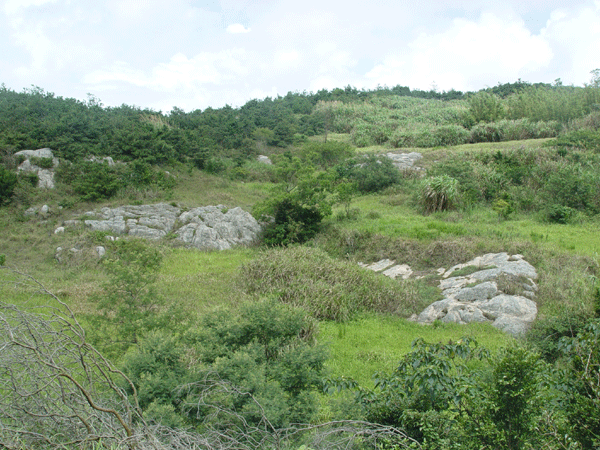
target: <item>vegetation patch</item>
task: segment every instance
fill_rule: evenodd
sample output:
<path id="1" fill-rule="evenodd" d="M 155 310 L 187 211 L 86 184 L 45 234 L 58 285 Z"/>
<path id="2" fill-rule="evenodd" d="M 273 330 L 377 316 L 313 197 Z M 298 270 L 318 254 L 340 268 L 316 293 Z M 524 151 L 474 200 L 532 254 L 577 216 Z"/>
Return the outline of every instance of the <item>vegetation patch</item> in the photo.
<path id="1" fill-rule="evenodd" d="M 421 296 L 420 282 L 413 280 L 395 281 L 360 267 L 355 263 L 334 259 L 321 250 L 307 247 L 296 247 L 285 249 L 276 249 L 262 252 L 257 259 L 242 268 L 241 281 L 247 292 L 262 295 L 273 296 L 285 303 L 303 307 L 316 318 L 346 321 L 360 311 L 372 311 L 395 314 L 406 317 L 421 310 L 426 302 Z"/>

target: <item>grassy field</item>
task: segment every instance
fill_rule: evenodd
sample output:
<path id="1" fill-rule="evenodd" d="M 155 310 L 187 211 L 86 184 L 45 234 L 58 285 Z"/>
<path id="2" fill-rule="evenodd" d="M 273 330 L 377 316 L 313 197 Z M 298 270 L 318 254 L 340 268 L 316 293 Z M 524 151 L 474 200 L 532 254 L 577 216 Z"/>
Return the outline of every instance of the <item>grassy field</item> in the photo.
<path id="1" fill-rule="evenodd" d="M 402 187 L 355 198 L 350 207 L 358 211 L 354 220 L 339 219 L 341 207 L 334 208 L 333 216 L 326 220 L 323 234 L 315 239 L 312 246 L 321 246 L 343 260 L 369 262 L 385 257 L 415 266 L 418 270 L 433 269 L 451 263 L 464 262 L 474 255 L 498 251 L 524 254 L 540 271 L 540 315 L 545 316 L 563 314 L 565 310 L 590 309 L 592 282 L 586 281 L 597 268 L 600 250 L 600 235 L 597 221 L 590 219 L 564 225 L 545 223 L 530 215 L 513 215 L 510 220 L 502 220 L 491 208 L 475 207 L 469 210 L 438 213 L 424 216 L 415 210 L 414 197 L 419 185 L 417 179 L 405 181 Z M 102 243 L 103 236 L 78 228 L 67 228 L 65 234 L 56 235 L 53 230 L 65 220 L 80 217 L 83 212 L 102 207 L 132 203 L 166 201 L 185 207 L 219 204 L 251 210 L 252 206 L 269 195 L 272 183 L 237 181 L 182 167 L 171 168 L 177 187 L 169 195 L 139 194 L 124 194 L 105 204 L 78 204 L 69 208 L 58 208 L 65 194 L 59 191 L 39 192 L 33 198 L 33 205 L 49 204 L 51 212 L 48 216 L 23 217 L 21 210 L 11 207 L 0 209 L 0 253 L 6 255 L 7 264 L 32 275 L 69 305 L 77 314 L 94 312 L 93 296 L 101 293 L 101 286 L 107 279 L 93 247 Z M 507 344 L 512 338 L 486 325 L 461 326 L 457 325 L 423 326 L 393 315 L 364 314 L 346 323 L 321 321 L 319 340 L 330 344 L 331 358 L 327 366 L 333 376 L 350 376 L 368 387 L 375 371 L 391 371 L 417 337 L 433 342 L 455 341 L 464 336 L 473 337 L 483 346 L 493 351 Z M 182 307 L 190 321 L 196 320 L 202 313 L 221 306 L 233 307 L 256 297 L 245 292 L 240 277 L 242 266 L 249 264 L 261 253 L 256 247 L 217 252 L 206 252 L 167 245 L 158 244 L 164 259 L 157 281 L 158 293 L 170 301 Z M 475 144 L 433 149 L 406 149 L 421 151 L 425 155 L 420 164 L 426 167 L 441 158 L 454 154 L 515 148 L 538 148 L 544 139 L 487 144 Z M 10 280 L 4 279 L 0 292 L 3 298 L 15 303 L 43 304 L 46 297 L 14 290 Z M 56 247 L 79 249 L 59 261 L 55 258 Z M 329 134 L 328 139 L 350 142 L 349 134 Z M 360 151 L 390 151 L 388 146 L 361 148 Z"/>

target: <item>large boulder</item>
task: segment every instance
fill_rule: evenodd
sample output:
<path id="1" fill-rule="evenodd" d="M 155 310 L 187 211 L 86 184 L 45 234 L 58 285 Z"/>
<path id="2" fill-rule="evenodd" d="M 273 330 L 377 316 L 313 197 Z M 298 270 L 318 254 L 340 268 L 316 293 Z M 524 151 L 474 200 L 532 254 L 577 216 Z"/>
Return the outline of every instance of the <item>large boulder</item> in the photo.
<path id="1" fill-rule="evenodd" d="M 55 158 L 50 148 L 43 148 L 36 150 L 23 150 L 15 153 L 14 156 L 21 156 L 26 159 L 19 165 L 18 170 L 19 171 L 36 173 L 38 177 L 38 188 L 53 189 L 54 187 L 54 169 L 58 166 L 59 162 L 58 158 Z M 32 163 L 32 158 L 52 158 L 52 168 L 44 168 L 40 167 L 33 162 Z"/>
<path id="2" fill-rule="evenodd" d="M 258 223 L 249 213 L 238 207 L 229 209 L 222 205 L 201 207 L 183 211 L 178 207 L 162 204 L 135 206 L 125 206 L 114 208 L 102 208 L 99 212 L 93 211 L 85 213 L 88 218 L 84 220 L 84 224 L 93 230 L 107 232 L 117 235 L 126 235 L 155 240 L 170 236 L 174 239 L 182 242 L 188 246 L 203 249 L 214 249 L 219 250 L 228 249 L 236 245 L 249 245 L 256 241 L 261 231 L 261 227 Z"/>

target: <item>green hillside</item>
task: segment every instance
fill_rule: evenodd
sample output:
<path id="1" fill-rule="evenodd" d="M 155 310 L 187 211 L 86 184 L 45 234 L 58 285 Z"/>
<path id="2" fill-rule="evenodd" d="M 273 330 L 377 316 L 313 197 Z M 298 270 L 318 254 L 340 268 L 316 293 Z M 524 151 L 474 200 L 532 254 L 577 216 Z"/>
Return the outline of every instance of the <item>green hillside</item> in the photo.
<path id="1" fill-rule="evenodd" d="M 241 107 L 164 113 L 125 105 L 111 109 L 92 96 L 85 102 L 58 97 L 37 87 L 17 94 L 2 84 L 0 97 L 0 380 L 0 448 L 261 448 L 586 449 L 600 446 L 600 274 L 600 81 L 597 70 L 589 84 L 579 87 L 518 82 L 470 93 L 414 91 L 402 86 L 366 91 L 350 87 L 251 101 Z M 527 333 L 516 338 L 485 323 L 423 325 L 410 319 L 443 296 L 438 285 L 445 270 L 486 253 L 520 255 L 537 270 L 537 316 Z M 185 212 L 200 206 L 219 205 L 224 213 L 240 206 L 265 225 L 257 243 L 220 251 L 203 251 L 183 245 L 172 233 L 159 240 L 107 239 L 111 232 L 67 225 L 100 208 L 161 203 Z M 52 189 L 38 189 L 39 174 L 16 170 L 25 159 L 16 152 L 47 147 L 58 157 Z M 359 266 L 387 259 L 410 266 L 414 276 L 393 280 Z M 399 170 L 385 154 L 421 154 L 412 167 Z M 523 293 L 523 279 L 508 279 L 503 292 Z M 48 157 L 30 162 L 48 170 L 56 164 Z M 116 160 L 114 165 L 92 161 L 92 157 Z M 269 157 L 273 164 L 259 162 L 258 155 Z"/>

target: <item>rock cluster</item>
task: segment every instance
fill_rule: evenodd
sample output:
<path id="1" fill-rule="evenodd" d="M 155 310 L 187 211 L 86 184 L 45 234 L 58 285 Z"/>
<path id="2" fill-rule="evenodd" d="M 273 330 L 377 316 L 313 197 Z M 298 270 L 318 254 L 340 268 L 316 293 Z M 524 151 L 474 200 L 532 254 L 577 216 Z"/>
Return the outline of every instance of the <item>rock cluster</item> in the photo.
<path id="1" fill-rule="evenodd" d="M 177 206 L 162 204 L 136 206 L 132 205 L 113 208 L 102 208 L 99 212 L 93 211 L 85 213 L 84 224 L 93 230 L 107 232 L 117 235 L 127 235 L 154 240 L 169 237 L 182 242 L 191 247 L 220 250 L 228 249 L 236 245 L 249 245 L 256 241 L 261 230 L 260 225 L 249 213 L 238 207 L 229 210 L 224 205 L 200 207 L 184 211 Z"/>
<path id="2" fill-rule="evenodd" d="M 538 276 L 534 267 L 523 259 L 522 255 L 514 255 L 510 256 L 506 253 L 484 255 L 466 263 L 455 266 L 443 273 L 440 285 L 444 298 L 430 305 L 417 318 L 418 322 L 429 323 L 435 321 L 463 323 L 476 322 L 491 322 L 493 326 L 513 335 L 522 335 L 537 316 L 537 306 L 533 299 L 537 290 L 535 280 Z M 473 267 L 473 272 L 467 275 L 453 276 L 458 270 Z"/>
<path id="3" fill-rule="evenodd" d="M 437 273 L 441 278 L 439 285 L 444 298 L 430 305 L 412 320 L 431 325 L 435 321 L 464 324 L 472 322 L 489 322 L 495 327 L 515 336 L 522 335 L 536 318 L 537 307 L 534 301 L 537 288 L 535 281 L 538 276 L 534 267 L 523 259 L 522 255 L 509 255 L 505 253 L 483 255 L 463 264 L 456 265 L 449 269 L 438 269 Z M 412 272 L 408 265 L 396 265 L 394 261 L 386 259 L 363 267 L 382 273 L 392 278 L 400 276 L 405 279 L 411 276 Z"/>
<path id="4" fill-rule="evenodd" d="M 39 188 L 54 189 L 54 169 L 58 166 L 59 162 L 58 158 L 55 158 L 50 148 L 43 148 L 36 150 L 23 150 L 15 153 L 14 156 L 21 156 L 26 159 L 19 165 L 18 170 L 20 172 L 32 172 L 37 174 L 39 180 L 38 185 Z M 32 158 L 52 158 L 52 168 L 43 168 L 38 166 L 31 162 Z"/>

